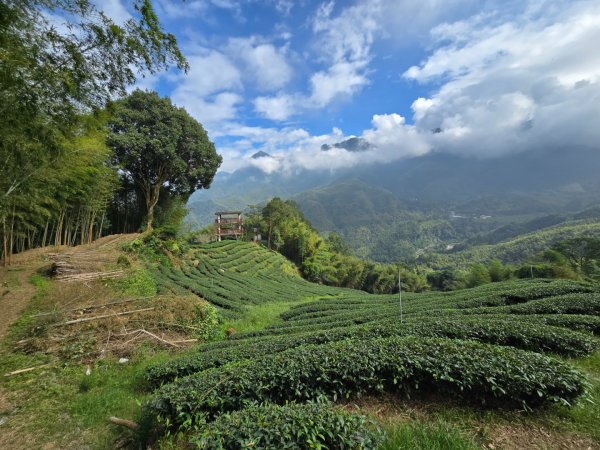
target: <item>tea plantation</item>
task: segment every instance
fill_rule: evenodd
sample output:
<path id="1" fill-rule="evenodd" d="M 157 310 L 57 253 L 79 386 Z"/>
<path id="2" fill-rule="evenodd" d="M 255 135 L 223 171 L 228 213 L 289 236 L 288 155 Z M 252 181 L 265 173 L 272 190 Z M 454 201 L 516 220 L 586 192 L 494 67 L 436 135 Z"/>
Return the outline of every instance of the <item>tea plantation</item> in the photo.
<path id="1" fill-rule="evenodd" d="M 383 436 L 377 425 L 361 415 L 338 408 L 337 404 L 367 397 L 417 398 L 437 395 L 457 403 L 487 409 L 531 411 L 554 404 L 570 406 L 585 394 L 589 381 L 567 359 L 586 356 L 598 350 L 600 327 L 600 291 L 598 286 L 565 280 L 524 280 L 489 284 L 470 290 L 403 294 L 403 312 L 401 317 L 398 295 L 379 295 L 312 284 L 301 279 L 285 258 L 256 244 L 227 241 L 195 246 L 181 266 L 157 267 L 155 275 L 162 292 L 193 293 L 211 302 L 232 323 L 262 305 L 290 304 L 268 324 L 252 331 L 234 333 L 226 339 L 204 343 L 189 354 L 146 368 L 145 379 L 153 392 L 143 409 L 145 426 L 169 434 L 179 431 L 194 446 L 201 448 L 300 448 L 359 449 L 377 448 Z"/>

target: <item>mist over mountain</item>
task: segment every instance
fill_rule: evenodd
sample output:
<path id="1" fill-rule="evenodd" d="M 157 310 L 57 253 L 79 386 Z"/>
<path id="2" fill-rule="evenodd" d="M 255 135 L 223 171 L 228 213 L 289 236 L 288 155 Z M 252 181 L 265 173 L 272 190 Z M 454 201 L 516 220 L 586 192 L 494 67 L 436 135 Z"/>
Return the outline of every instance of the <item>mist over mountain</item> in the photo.
<path id="1" fill-rule="evenodd" d="M 322 151 L 328 151 L 334 148 L 338 148 L 346 150 L 349 152 L 360 152 L 367 151 L 373 149 L 373 146 L 369 142 L 362 138 L 353 137 L 348 139 L 341 142 L 336 143 L 332 144 L 334 145 L 324 144 L 320 147 Z"/>
<path id="2" fill-rule="evenodd" d="M 359 256 L 385 261 L 401 258 L 412 260 L 428 251 L 442 251 L 460 244 L 495 243 L 524 232 L 560 223 L 567 216 L 600 202 L 600 153 L 597 149 L 579 147 L 566 149 L 546 149 L 505 155 L 493 158 L 478 158 L 433 152 L 429 154 L 384 164 L 375 164 L 333 171 L 325 167 L 319 170 L 298 169 L 293 173 L 266 173 L 256 167 L 247 167 L 231 173 L 218 173 L 210 189 L 196 192 L 189 202 L 190 214 L 188 220 L 199 227 L 211 223 L 215 209 L 244 209 L 251 205 L 258 205 L 276 196 L 295 200 L 311 223 L 321 232 L 335 231 L 341 234 Z M 341 141 L 342 146 L 371 148 L 370 143 Z"/>
<path id="3" fill-rule="evenodd" d="M 368 185 L 381 188 L 393 193 L 396 197 L 421 206 L 451 207 L 464 206 L 473 211 L 497 207 L 497 197 L 529 198 L 528 204 L 537 202 L 536 210 L 549 211 L 564 208 L 573 210 L 581 209 L 596 198 L 600 185 L 598 170 L 600 166 L 600 150 L 588 148 L 540 150 L 506 155 L 494 158 L 472 158 L 442 153 L 434 153 L 383 164 L 374 164 L 362 167 L 335 171 L 329 171 L 327 167 L 317 170 L 299 169 L 292 173 L 275 173 L 267 174 L 255 167 L 247 167 L 231 173 L 218 172 L 210 189 L 196 192 L 190 200 L 190 204 L 210 200 L 230 201 L 238 200 L 238 206 L 249 199 L 251 204 L 259 203 L 274 196 L 289 197 L 305 191 L 347 179 L 357 179 Z M 491 204 L 486 205 L 486 199 L 490 196 L 495 197 Z M 512 206 L 517 210 L 520 202 Z"/>

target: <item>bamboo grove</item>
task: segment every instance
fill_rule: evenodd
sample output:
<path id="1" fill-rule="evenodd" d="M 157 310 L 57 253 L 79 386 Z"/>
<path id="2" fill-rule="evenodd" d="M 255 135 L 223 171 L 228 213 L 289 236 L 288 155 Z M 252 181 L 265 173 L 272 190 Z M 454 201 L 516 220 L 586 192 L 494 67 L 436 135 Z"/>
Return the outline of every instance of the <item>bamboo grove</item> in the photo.
<path id="1" fill-rule="evenodd" d="M 135 73 L 150 74 L 174 67 L 187 71 L 188 65 L 173 36 L 162 29 L 150 0 L 133 0 L 135 14 L 123 24 L 116 24 L 95 4 L 86 0 L 1 0 L 0 5 L 0 191 L 0 239 L 2 264 L 8 266 L 14 253 L 45 245 L 70 245 L 87 243 L 107 232 L 138 231 L 146 215 L 153 217 L 143 196 L 143 185 L 154 193 L 153 204 L 159 211 L 179 207 L 192 190 L 209 185 L 221 161 L 202 127 L 184 112 L 156 94 L 139 91 L 133 92 L 145 102 L 155 101 L 165 113 L 181 117 L 177 126 L 163 132 L 163 142 L 171 143 L 166 149 L 142 148 L 130 149 L 144 160 L 153 161 L 160 157 L 176 164 L 159 177 L 153 176 L 153 167 L 147 166 L 148 179 L 140 179 L 128 165 L 124 155 L 128 150 L 111 148 L 106 144 L 111 132 L 111 120 L 118 116 L 127 87 L 136 81 Z M 156 196 L 176 185 L 178 192 L 167 192 L 159 202 Z M 182 155 L 193 163 L 182 165 Z M 159 125 L 150 123 L 153 134 Z M 193 141 L 193 148 L 180 143 Z M 120 130 L 126 143 L 126 130 Z M 147 229 L 153 224 L 148 219 Z"/>

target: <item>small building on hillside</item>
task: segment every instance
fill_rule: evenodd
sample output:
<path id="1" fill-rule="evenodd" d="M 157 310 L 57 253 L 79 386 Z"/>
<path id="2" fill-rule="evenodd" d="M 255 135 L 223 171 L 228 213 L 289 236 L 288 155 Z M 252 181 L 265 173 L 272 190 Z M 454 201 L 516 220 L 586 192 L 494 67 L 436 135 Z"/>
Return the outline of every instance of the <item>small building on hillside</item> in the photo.
<path id="1" fill-rule="evenodd" d="M 242 211 L 221 211 L 215 213 L 215 232 L 217 240 L 220 241 L 224 238 L 232 238 L 237 239 L 243 235 L 243 224 Z"/>

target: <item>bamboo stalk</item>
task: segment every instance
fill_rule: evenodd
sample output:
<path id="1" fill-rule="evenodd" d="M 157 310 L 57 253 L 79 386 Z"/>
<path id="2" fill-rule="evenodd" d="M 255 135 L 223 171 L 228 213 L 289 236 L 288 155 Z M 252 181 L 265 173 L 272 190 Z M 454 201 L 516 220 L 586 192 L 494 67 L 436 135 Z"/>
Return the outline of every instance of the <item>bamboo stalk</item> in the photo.
<path id="1" fill-rule="evenodd" d="M 145 308 L 136 310 L 122 312 L 90 317 L 72 320 L 56 324 L 53 326 L 63 326 L 91 321 L 103 319 L 113 317 L 127 315 L 142 312 L 150 311 L 156 309 L 153 307 L 149 308 Z"/>
<path id="2" fill-rule="evenodd" d="M 117 425 L 126 427 L 130 429 L 135 430 L 138 428 L 138 424 L 130 420 L 118 418 L 113 416 L 113 417 L 108 418 L 110 422 Z"/>
<path id="3" fill-rule="evenodd" d="M 50 365 L 48 364 L 42 364 L 44 365 L 40 365 L 22 369 L 10 372 L 4 374 L 5 377 L 7 377 L 19 374 L 24 373 L 35 370 L 39 368 L 46 367 Z"/>

